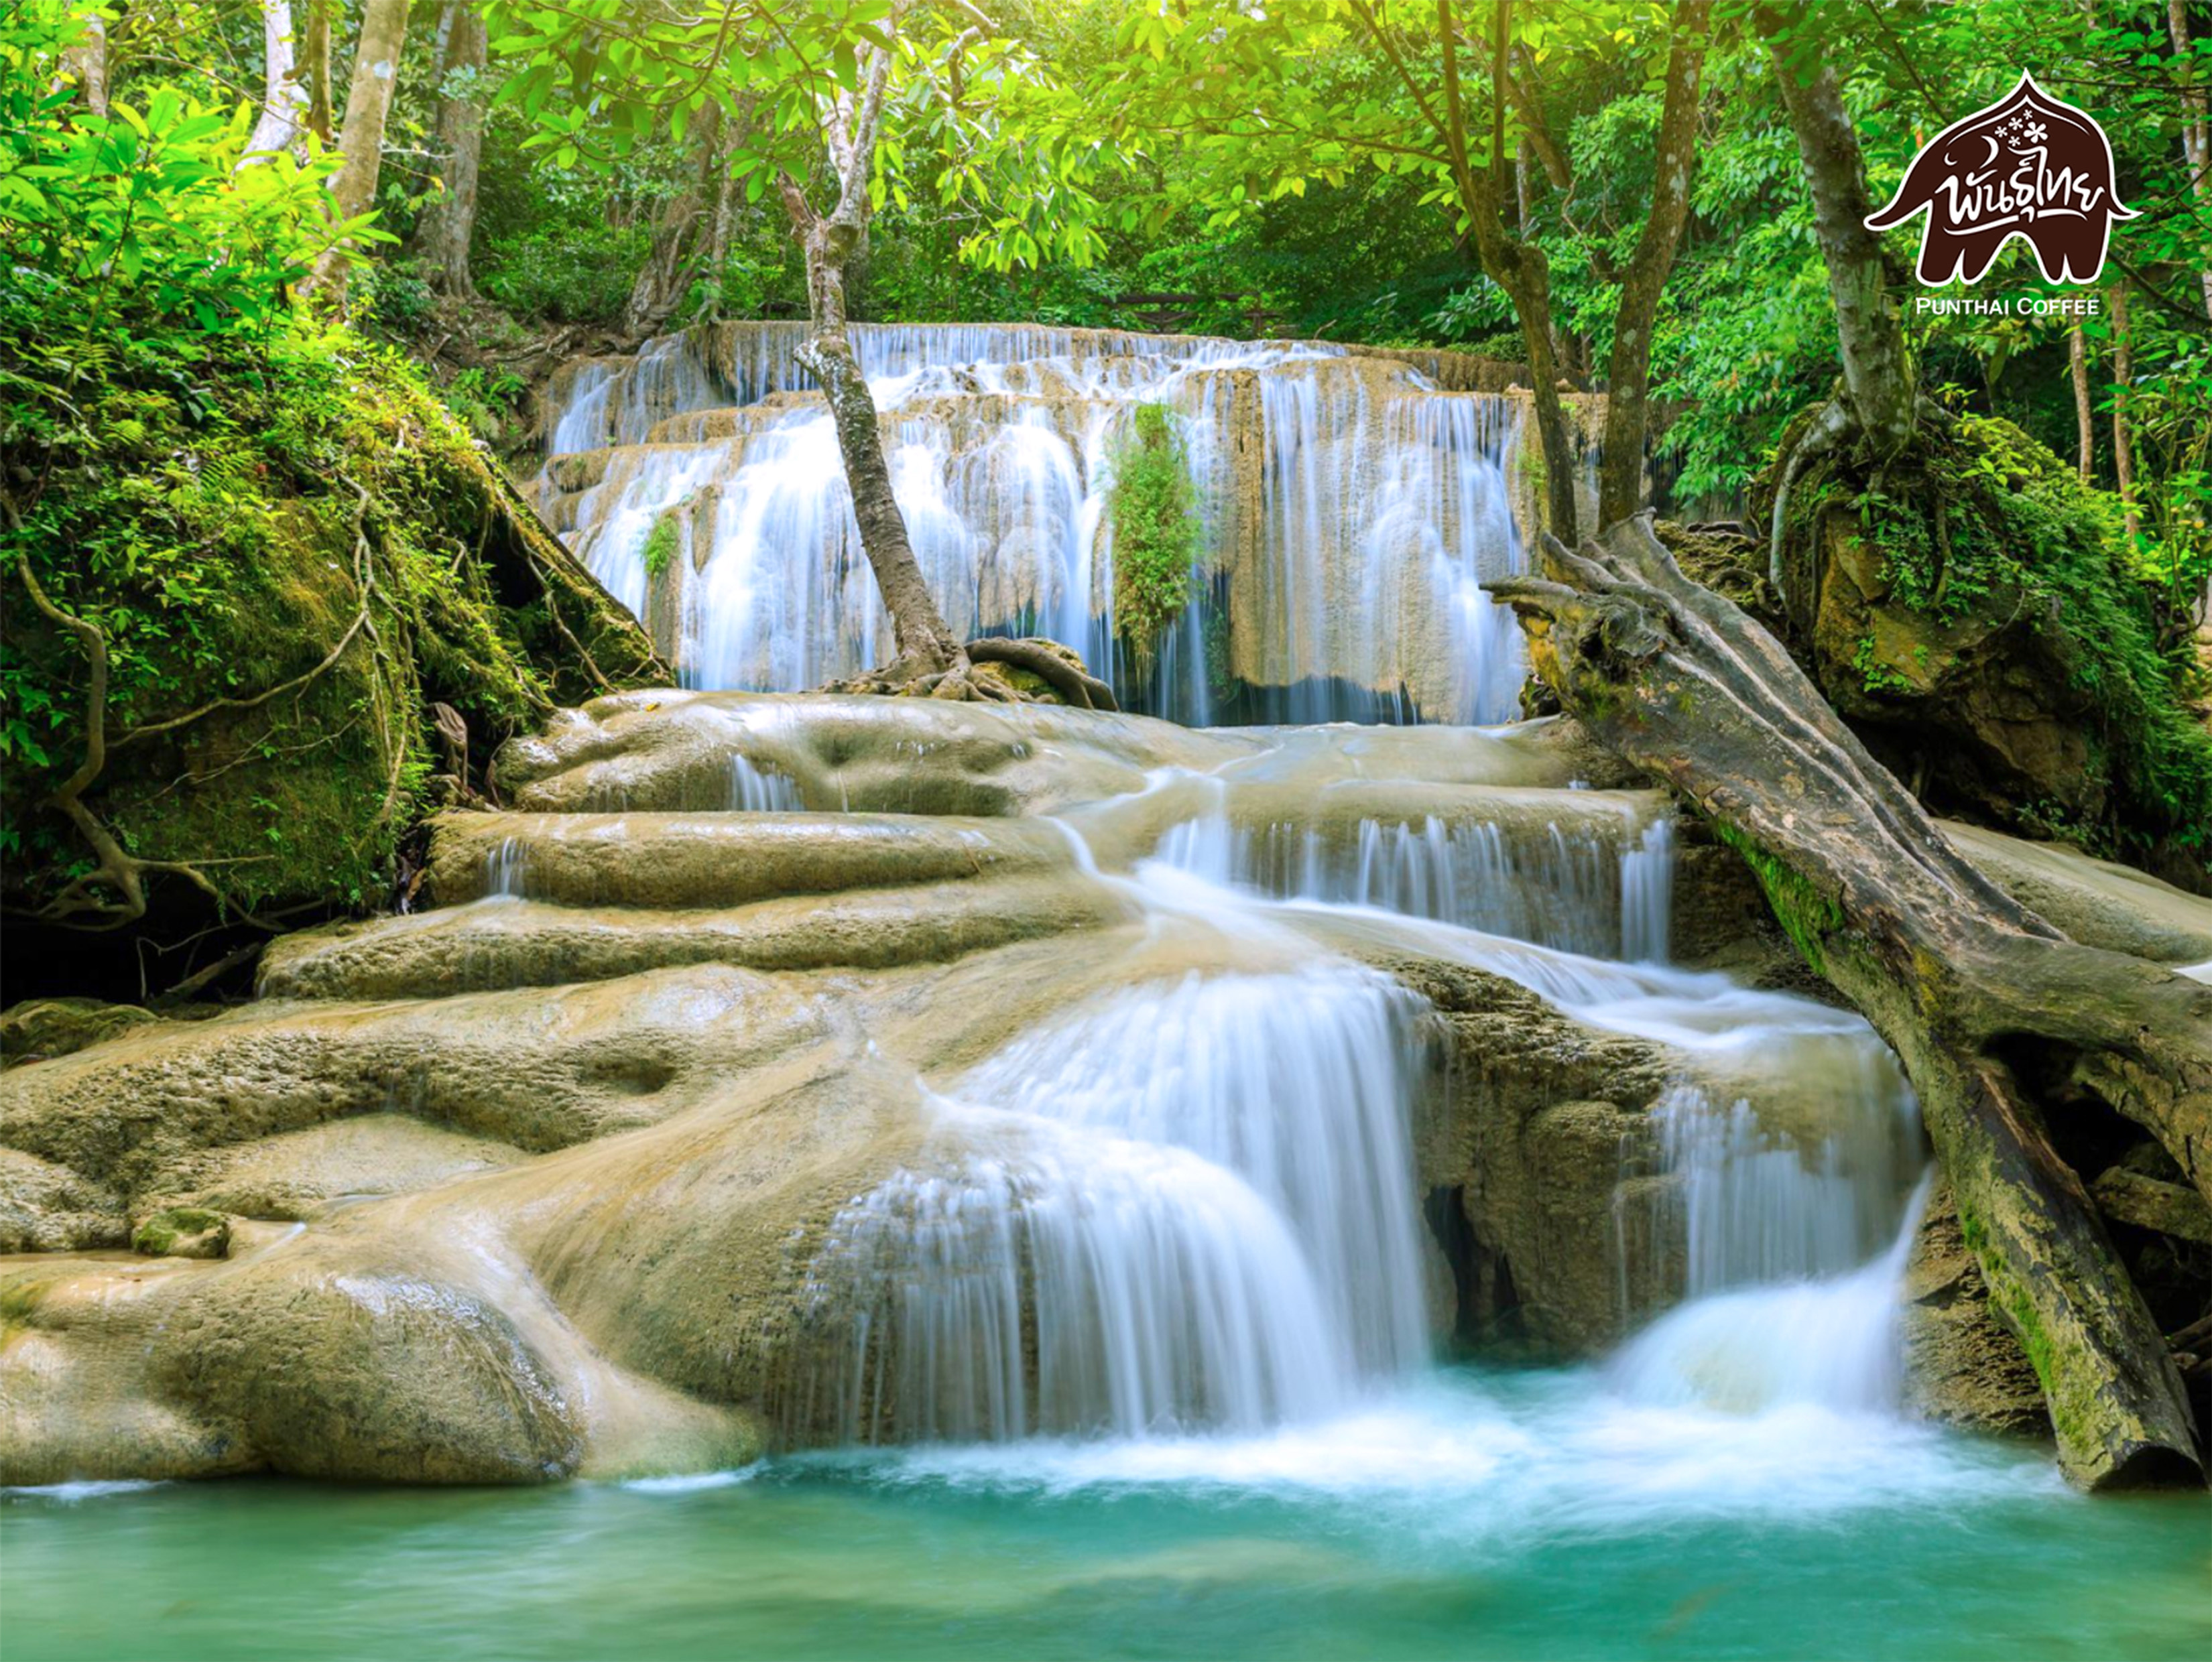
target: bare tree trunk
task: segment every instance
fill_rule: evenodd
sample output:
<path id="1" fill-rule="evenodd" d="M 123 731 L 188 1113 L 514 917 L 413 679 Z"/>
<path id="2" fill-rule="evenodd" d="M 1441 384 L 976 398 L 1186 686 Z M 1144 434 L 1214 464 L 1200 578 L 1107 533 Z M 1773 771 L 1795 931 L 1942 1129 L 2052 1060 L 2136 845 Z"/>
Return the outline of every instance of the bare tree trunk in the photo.
<path id="1" fill-rule="evenodd" d="M 738 181 L 732 171 L 732 160 L 750 118 L 750 101 L 742 102 L 732 124 L 712 153 L 708 185 L 713 191 L 714 203 L 704 264 L 708 284 L 703 314 L 710 320 L 720 320 L 724 314 L 723 281 L 738 216 L 743 211 Z"/>
<path id="2" fill-rule="evenodd" d="M 945 621 L 913 552 L 888 471 L 875 404 L 847 334 L 845 280 L 847 264 L 865 246 L 874 150 L 892 62 L 890 53 L 872 47 L 868 82 L 857 99 L 843 94 L 827 115 L 824 135 L 838 185 L 838 201 L 827 216 L 816 213 L 800 185 L 787 173 L 781 181 L 782 200 L 805 258 L 808 284 L 810 330 L 799 357 L 822 386 L 834 420 L 862 545 L 892 621 L 896 656 L 891 678 L 911 679 L 965 666 L 963 646 Z"/>
<path id="3" fill-rule="evenodd" d="M 2094 423 L 2091 378 L 2086 336 L 2078 321 L 2069 331 L 2069 366 L 2077 427 L 2078 473 L 2082 484 L 2091 483 L 2094 464 Z"/>
<path id="4" fill-rule="evenodd" d="M 1642 236 L 1623 280 L 1607 371 L 1607 399 L 1601 464 L 1597 520 L 1600 528 L 1632 514 L 1642 504 L 1653 323 L 1687 216 L 1705 46 L 1711 0 L 1685 0 L 1676 9 L 1654 167 L 1653 198 Z"/>
<path id="5" fill-rule="evenodd" d="M 717 179 L 717 166 L 721 155 L 721 120 L 720 110 L 711 106 L 691 130 L 703 151 L 696 179 L 665 203 L 658 215 L 651 248 L 634 282 L 624 311 L 624 331 L 635 339 L 658 331 L 682 303 L 692 275 L 713 233 L 710 204 L 718 203 L 725 180 Z"/>
<path id="6" fill-rule="evenodd" d="M 2212 989 L 2146 961 L 2076 945 L 2007 896 L 1950 847 L 1907 790 L 1875 762 L 1780 646 L 1735 605 L 1687 579 L 1640 515 L 1576 552 L 1547 539 L 1544 575 L 1490 585 L 1521 614 L 1538 671 L 1597 737 L 1691 804 L 1747 858 L 1779 919 L 1814 970 L 1856 1005 L 1903 1059 L 1999 1318 L 2020 1339 L 2045 1393 L 2067 1475 L 2091 1489 L 2204 1481 L 2187 1398 L 2166 1345 L 2106 1239 L 2094 1202 L 2047 1131 L 2087 1095 L 2142 1125 L 2173 1155 L 2198 1191 L 2212 1197 Z"/>
<path id="7" fill-rule="evenodd" d="M 2173 52 L 2185 62 L 2182 98 L 2184 111 L 2182 133 L 2185 162 L 2200 205 L 2212 207 L 2212 113 L 2208 113 L 2208 95 L 2203 81 L 2203 67 L 2191 58 L 2191 42 L 2188 24 L 2188 0 L 2166 0 Z M 2212 318 L 2212 268 L 2199 274 L 2208 317 Z"/>
<path id="8" fill-rule="evenodd" d="M 1456 188 L 1485 272 L 1504 290 L 1516 313 L 1529 361 L 1533 400 L 1545 470 L 1545 507 L 1548 528 L 1570 539 L 1578 533 L 1574 449 L 1559 392 L 1560 372 L 1551 306 L 1548 261 L 1540 246 L 1512 236 L 1505 227 L 1502 179 L 1504 114 L 1510 78 L 1507 73 L 1510 0 L 1495 0 L 1492 42 L 1492 136 L 1487 166 L 1479 171 L 1473 167 L 1458 60 L 1459 27 L 1449 0 L 1437 0 L 1437 16 L 1442 50 L 1443 112 L 1441 125 Z"/>
<path id="9" fill-rule="evenodd" d="M 110 112 L 106 19 L 96 13 L 82 17 L 82 31 L 61 53 L 64 76 L 76 86 L 89 113 L 105 120 Z"/>
<path id="10" fill-rule="evenodd" d="M 441 167 L 441 191 L 424 213 L 416 245 L 429 265 L 432 286 L 459 297 L 474 294 L 470 264 L 482 149 L 483 112 L 474 77 L 486 67 L 487 31 L 478 8 L 469 0 L 450 0 L 441 26 L 441 90 L 437 132 L 447 156 Z M 445 82 L 458 71 L 472 78 L 457 96 L 446 90 Z"/>
<path id="11" fill-rule="evenodd" d="M 2132 543 L 2141 532 L 2141 515 L 2136 494 L 2134 460 L 2127 414 L 2128 397 L 2132 385 L 2132 360 L 2126 283 L 2123 281 L 2113 283 L 2108 291 L 2111 303 L 2114 384 L 2112 419 L 2116 484 L 2122 503 L 2125 533 Z"/>
<path id="12" fill-rule="evenodd" d="M 1888 294 L 1887 269 L 1879 237 L 1863 224 L 1872 213 L 1862 153 L 1832 70 L 1824 61 L 1810 68 L 1809 78 L 1802 79 L 1784 37 L 1787 26 L 1777 11 L 1762 5 L 1753 12 L 1756 27 L 1769 44 L 1769 54 L 1796 136 L 1814 211 L 1816 234 L 1828 269 L 1850 412 L 1880 458 L 1903 451 L 1915 430 L 1917 397 L 1899 316 Z"/>
<path id="13" fill-rule="evenodd" d="M 300 148 L 308 124 L 310 99 L 303 83 L 290 0 L 262 0 L 264 42 L 264 102 L 240 164 L 243 167 Z"/>
<path id="14" fill-rule="evenodd" d="M 340 141 L 341 163 L 330 185 L 332 217 L 341 221 L 355 219 L 373 209 L 380 168 L 382 144 L 408 26 L 408 0 L 366 0 Z M 343 305 L 349 268 L 342 250 L 335 247 L 319 261 L 308 285 Z"/>

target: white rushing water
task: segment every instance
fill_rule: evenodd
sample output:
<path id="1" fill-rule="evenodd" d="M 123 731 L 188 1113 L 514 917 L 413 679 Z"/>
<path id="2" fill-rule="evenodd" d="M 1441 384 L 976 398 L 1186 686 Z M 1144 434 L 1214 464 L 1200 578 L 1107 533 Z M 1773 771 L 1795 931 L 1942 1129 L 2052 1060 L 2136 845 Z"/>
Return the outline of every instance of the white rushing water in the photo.
<path id="1" fill-rule="evenodd" d="M 916 557 L 954 629 L 1043 634 L 1064 641 L 1155 713 L 1200 725 L 1241 686 L 1266 720 L 1507 719 L 1515 711 L 1523 667 L 1517 629 L 1479 585 L 1522 563 L 1506 478 L 1519 428 L 1518 405 L 1501 395 L 1443 392 L 1410 366 L 1352 357 L 1333 346 L 962 325 L 861 325 L 852 332 L 879 408 L 886 414 L 888 463 Z M 798 325 L 740 325 L 652 341 L 635 360 L 588 361 L 555 388 L 540 503 L 611 591 L 643 617 L 653 607 L 647 543 L 666 520 L 654 567 L 680 594 L 672 632 L 684 681 L 706 689 L 811 686 L 889 659 L 889 624 L 860 546 L 832 425 L 795 360 Z M 1148 676 L 1123 661 L 1115 616 L 1112 460 L 1139 403 L 1172 410 L 1204 530 L 1190 606 L 1162 643 Z"/>
<path id="2" fill-rule="evenodd" d="M 1347 902 L 1587 955 L 1635 961 L 1664 961 L 1671 925 L 1673 844 L 1671 822 L 1662 818 L 1640 828 L 1626 822 L 1601 830 L 1548 824 L 1535 839 L 1515 835 L 1495 822 L 1362 818 L 1350 840 L 1328 838 L 1311 824 L 1277 822 L 1261 828 L 1237 825 L 1224 810 L 1182 821 L 1164 835 L 1154 857 L 1162 864 L 1219 883 L 1287 899 Z"/>
<path id="3" fill-rule="evenodd" d="M 830 1341 L 794 1418 L 848 1441 L 976 1443 L 1099 1437 L 1129 1451 L 1088 1471 L 1204 1468 L 1192 1440 L 1230 1437 L 1253 1457 L 1356 1422 L 1377 1438 L 1400 1404 L 1419 1403 L 1429 1332 L 1408 1113 L 1424 1066 L 1424 1006 L 1390 980 L 1322 948 L 1316 932 L 1463 960 L 1522 983 L 1588 1023 L 1662 1041 L 1736 1073 L 1780 1080 L 1808 1125 L 1765 1123 L 1751 1095 L 1721 1103 L 1685 1082 L 1654 1107 L 1659 1238 L 1680 1240 L 1684 1303 L 1629 1342 L 1601 1375 L 1624 1424 L 1658 1425 L 1669 1415 L 1871 1414 L 1896 1427 L 1898 1285 L 1917 1202 L 1907 1199 L 1921 1158 L 1916 1112 L 1893 1058 L 1856 1016 L 1663 964 L 1672 863 L 1662 828 L 1630 824 L 1612 842 L 1571 847 L 1560 834 L 1368 822 L 1337 853 L 1297 828 L 1254 837 L 1210 814 L 1177 822 L 1127 876 L 1098 874 L 1150 917 L 1154 947 L 1201 942 L 1237 967 L 1192 968 L 1107 988 L 1018 1036 L 942 1088 L 939 1112 L 951 1156 L 853 1198 L 811 1264 L 811 1283 Z M 1553 933 L 1599 939 L 1603 957 L 1468 927 L 1530 889 Z"/>

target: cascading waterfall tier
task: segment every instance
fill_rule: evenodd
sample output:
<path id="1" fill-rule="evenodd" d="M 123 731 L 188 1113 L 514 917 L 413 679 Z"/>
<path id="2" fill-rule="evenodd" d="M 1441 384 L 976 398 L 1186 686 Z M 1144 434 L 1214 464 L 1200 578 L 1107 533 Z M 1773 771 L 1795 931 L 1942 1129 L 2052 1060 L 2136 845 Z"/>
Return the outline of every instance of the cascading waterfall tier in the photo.
<path id="1" fill-rule="evenodd" d="M 1005 1439 L 1036 1434 L 1144 1435 L 1200 1428 L 1248 1431 L 1345 1407 L 1363 1385 L 1410 1370 L 1428 1351 L 1407 1119 L 1419 1004 L 1379 974 L 1333 961 L 1283 974 L 1197 974 L 1132 986 L 1020 1037 L 970 1071 L 940 1104 L 945 1138 L 966 1151 L 938 1169 L 905 1171 L 845 1206 L 809 1267 L 814 1365 L 801 1370 L 783 1408 L 786 1435 L 873 1441 Z"/>
<path id="2" fill-rule="evenodd" d="M 1504 720 L 1513 715 L 1523 671 L 1518 631 L 1479 585 L 1520 568 L 1533 490 L 1518 469 L 1524 394 L 1447 391 L 1414 362 L 1338 347 L 998 325 L 856 325 L 852 337 L 884 416 L 890 470 L 918 560 L 956 631 L 1044 634 L 1066 643 L 1114 680 L 1125 704 L 1185 721 Z M 584 360 L 556 380 L 550 397 L 539 505 L 615 595 L 647 622 L 695 688 L 781 689 L 811 685 L 890 659 L 890 626 L 860 547 L 832 424 L 796 359 L 800 325 L 744 324 L 703 328 L 651 343 L 634 358 Z M 1126 658 L 1116 625 L 1110 493 L 1115 449 L 1140 402 L 1175 411 L 1203 528 L 1188 608 L 1158 646 L 1145 676 Z"/>
<path id="3" fill-rule="evenodd" d="M 1662 818 L 1638 828 L 1626 822 L 1602 829 L 1549 822 L 1531 836 L 1491 820 L 1360 818 L 1349 840 L 1331 838 L 1312 823 L 1279 820 L 1260 826 L 1238 825 L 1224 812 L 1182 820 L 1162 837 L 1155 858 L 1177 870 L 1284 898 L 1364 905 L 1592 956 L 1658 963 L 1668 956 L 1674 850 L 1671 822 Z"/>

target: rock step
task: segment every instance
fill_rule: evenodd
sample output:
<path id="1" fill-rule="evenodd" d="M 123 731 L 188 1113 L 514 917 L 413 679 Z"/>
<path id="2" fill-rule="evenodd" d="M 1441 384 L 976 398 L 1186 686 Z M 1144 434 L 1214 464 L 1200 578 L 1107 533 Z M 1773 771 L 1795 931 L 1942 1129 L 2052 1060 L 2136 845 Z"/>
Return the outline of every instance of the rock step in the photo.
<path id="1" fill-rule="evenodd" d="M 2144 957 L 2169 965 L 2197 964 L 2212 957 L 2212 899 L 2186 893 L 2140 870 L 2092 857 L 2067 845 L 2031 841 L 1960 822 L 1945 821 L 1937 823 L 1949 842 L 2008 893 L 2081 944 Z"/>
<path id="2" fill-rule="evenodd" d="M 428 883 L 438 903 L 451 905 L 501 893 L 581 907 L 648 907 L 665 910 L 727 908 L 775 898 L 1073 870 L 1076 853 L 1065 833 L 1051 824 L 1018 820 L 803 812 L 466 813 L 443 815 L 434 822 Z"/>
<path id="3" fill-rule="evenodd" d="M 608 980 L 661 968 L 712 964 L 755 970 L 883 969 L 911 963 L 942 963 L 987 948 L 1115 922 L 1125 915 L 1125 905 L 1103 886 L 1069 873 L 1026 875 L 996 883 L 956 883 L 781 898 L 721 910 L 583 907 L 526 900 L 500 901 L 351 923 L 294 935 L 273 943 L 262 961 L 258 990 L 264 998 L 383 1000 Z"/>

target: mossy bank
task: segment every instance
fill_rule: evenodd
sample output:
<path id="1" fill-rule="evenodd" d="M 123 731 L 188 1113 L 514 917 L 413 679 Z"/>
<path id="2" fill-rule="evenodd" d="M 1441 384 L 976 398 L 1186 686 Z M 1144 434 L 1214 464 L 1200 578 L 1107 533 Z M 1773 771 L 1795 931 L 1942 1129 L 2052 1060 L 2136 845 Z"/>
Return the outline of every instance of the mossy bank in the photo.
<path id="1" fill-rule="evenodd" d="M 299 330 L 273 346 L 227 342 L 179 362 L 123 347 L 87 372 L 47 373 L 7 407 L 4 549 L 10 619 L 0 680 L 0 779 L 5 782 L 6 901 L 27 949 L 9 954 L 8 994 L 137 992 L 130 971 L 146 964 L 145 990 L 158 992 L 213 959 L 171 948 L 214 925 L 217 947 L 329 914 L 387 907 L 408 882 L 403 850 L 424 810 L 472 795 L 499 740 L 562 702 L 665 676 L 643 633 L 532 516 L 495 464 L 409 364 L 343 331 Z M 67 951 L 27 950 L 52 931 Z M 100 936 L 131 950 L 87 949 Z"/>

